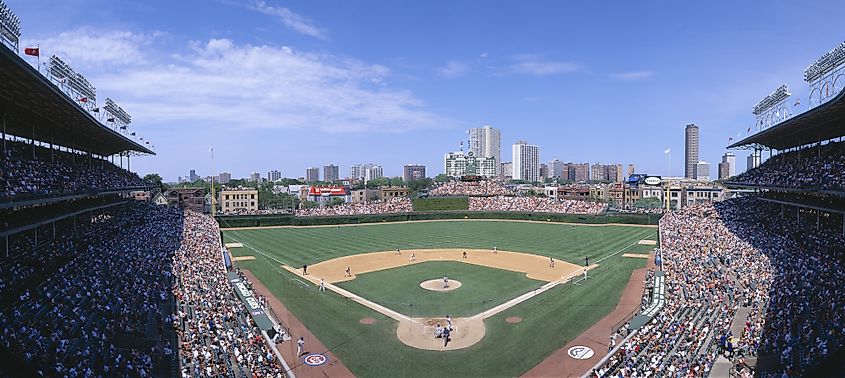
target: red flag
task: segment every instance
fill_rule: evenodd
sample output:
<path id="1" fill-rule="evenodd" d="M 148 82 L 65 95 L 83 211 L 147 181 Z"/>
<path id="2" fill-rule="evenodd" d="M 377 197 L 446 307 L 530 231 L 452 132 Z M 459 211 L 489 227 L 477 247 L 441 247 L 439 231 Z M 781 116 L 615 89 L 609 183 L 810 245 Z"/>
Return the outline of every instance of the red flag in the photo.
<path id="1" fill-rule="evenodd" d="M 88 98 L 87 97 L 83 97 L 78 100 L 81 102 L 86 103 L 88 102 Z"/>
<path id="2" fill-rule="evenodd" d="M 38 47 L 34 48 L 26 48 L 25 47 L 24 52 L 26 55 L 35 56 L 40 56 L 40 48 Z"/>

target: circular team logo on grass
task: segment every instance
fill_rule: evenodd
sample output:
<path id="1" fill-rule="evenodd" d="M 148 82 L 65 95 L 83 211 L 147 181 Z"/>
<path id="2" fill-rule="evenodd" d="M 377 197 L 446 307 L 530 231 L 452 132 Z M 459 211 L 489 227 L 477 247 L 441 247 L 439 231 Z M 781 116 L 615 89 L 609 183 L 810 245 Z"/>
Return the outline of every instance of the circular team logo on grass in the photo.
<path id="1" fill-rule="evenodd" d="M 581 360 L 585 360 L 590 358 L 594 356 L 594 352 L 591 348 L 584 346 L 576 346 L 569 348 L 567 353 L 571 357 L 575 359 Z"/>
<path id="2" fill-rule="evenodd" d="M 304 357 L 304 363 L 309 366 L 319 366 L 326 363 L 328 358 L 323 355 L 319 354 L 309 354 Z"/>

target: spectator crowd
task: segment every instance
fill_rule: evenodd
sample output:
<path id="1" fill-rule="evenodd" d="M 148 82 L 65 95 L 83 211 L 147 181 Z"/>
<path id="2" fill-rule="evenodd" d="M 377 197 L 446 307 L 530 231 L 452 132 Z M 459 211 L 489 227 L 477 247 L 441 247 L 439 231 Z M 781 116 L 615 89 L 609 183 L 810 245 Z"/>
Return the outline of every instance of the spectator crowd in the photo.
<path id="1" fill-rule="evenodd" d="M 143 180 L 133 173 L 118 167 L 105 160 L 17 142 L 5 141 L 5 148 L 0 155 L 0 200 L 26 199 L 75 194 L 86 192 L 145 186 Z"/>
<path id="2" fill-rule="evenodd" d="M 399 197 L 386 200 L 381 200 L 368 202 L 350 203 L 346 203 L 333 206 L 318 207 L 307 209 L 300 209 L 296 211 L 296 216 L 337 216 L 360 215 L 378 214 L 407 213 L 413 211 L 413 206 L 411 200 L 405 197 Z"/>
<path id="3" fill-rule="evenodd" d="M 824 145 L 775 155 L 757 168 L 748 171 L 730 180 L 731 182 L 762 186 L 839 191 L 845 191 L 845 142 L 832 142 Z"/>
<path id="4" fill-rule="evenodd" d="M 558 213 L 577 214 L 600 214 L 606 210 L 607 205 L 601 203 L 579 200 L 557 199 L 542 197 L 511 197 L 498 196 L 494 197 L 469 197 L 469 211 L 499 211 L 522 212 Z"/>
<path id="5" fill-rule="evenodd" d="M 252 322 L 246 309 L 237 299 L 226 277 L 220 252 L 219 231 L 215 222 L 209 217 L 178 209 L 141 204 L 125 204 L 90 216 L 90 224 L 63 228 L 58 231 L 66 234 L 32 249 L 14 251 L 46 261 L 56 260 L 58 267 L 48 275 L 41 269 L 15 270 L 10 275 L 4 270 L 4 282 L 19 283 L 6 277 L 40 276 L 40 280 L 27 286 L 7 285 L 3 289 L 8 299 L 0 310 L 0 357 L 4 358 L 2 371 L 24 374 L 28 371 L 39 375 L 75 377 L 106 376 L 130 376 L 143 377 L 173 375 L 180 371 L 184 377 L 215 376 L 282 377 L 282 369 Z M 11 264 L 19 258 L 13 255 L 2 260 L 3 265 Z"/>
<path id="6" fill-rule="evenodd" d="M 450 181 L 439 184 L 428 192 L 432 196 L 504 196 L 517 194 L 514 191 L 506 187 L 503 183 L 492 180 L 483 180 L 479 181 Z"/>
<path id="7" fill-rule="evenodd" d="M 634 333 L 594 375 L 604 377 L 625 377 L 658 375 L 683 376 L 706 376 L 720 353 L 733 360 L 759 357 L 756 376 L 802 376 L 845 344 L 845 296 L 843 260 L 845 253 L 845 239 L 841 234 L 823 231 L 780 216 L 779 207 L 755 198 L 742 198 L 723 202 L 694 205 L 664 216 L 661 222 L 663 268 L 667 279 L 666 306 L 653 320 Z M 737 374 L 747 376 L 751 374 L 743 362 L 737 369 Z M 747 307 L 747 318 L 735 318 L 739 307 Z M 732 324 L 742 329 L 741 334 L 731 334 Z"/>

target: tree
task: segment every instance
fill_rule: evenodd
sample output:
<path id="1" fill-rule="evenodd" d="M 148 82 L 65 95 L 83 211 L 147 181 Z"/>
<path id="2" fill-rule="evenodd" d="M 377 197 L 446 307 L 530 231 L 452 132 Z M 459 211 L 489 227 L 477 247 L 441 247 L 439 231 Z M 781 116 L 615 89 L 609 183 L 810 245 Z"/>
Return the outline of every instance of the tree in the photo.
<path id="1" fill-rule="evenodd" d="M 148 183 L 157 186 L 162 191 L 166 189 L 166 186 L 164 185 L 162 177 L 159 174 L 155 173 L 151 173 L 144 176 L 143 180 Z"/>
<path id="2" fill-rule="evenodd" d="M 306 200 L 302 202 L 302 208 L 307 209 L 315 208 L 319 206 L 319 204 L 318 203 L 313 201 Z"/>
<path id="3" fill-rule="evenodd" d="M 446 182 L 450 181 L 450 177 L 445 174 L 438 174 L 434 179 L 435 182 L 440 183 Z"/>
<path id="4" fill-rule="evenodd" d="M 393 187 L 399 187 L 403 186 L 403 181 L 402 177 L 394 177 L 389 179 L 389 185 Z"/>
<path id="5" fill-rule="evenodd" d="M 337 197 L 333 197 L 327 205 L 329 207 L 333 207 L 344 204 L 346 202 L 342 199 Z"/>
<path id="6" fill-rule="evenodd" d="M 389 179 L 385 177 L 378 177 L 367 181 L 366 187 L 369 188 L 377 188 L 383 186 L 388 186 L 390 183 Z"/>

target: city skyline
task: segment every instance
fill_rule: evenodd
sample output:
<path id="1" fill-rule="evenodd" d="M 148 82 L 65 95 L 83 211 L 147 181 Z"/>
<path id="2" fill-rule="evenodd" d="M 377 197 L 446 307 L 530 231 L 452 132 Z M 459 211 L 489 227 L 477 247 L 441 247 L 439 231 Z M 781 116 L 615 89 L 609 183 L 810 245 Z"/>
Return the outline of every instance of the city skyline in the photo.
<path id="1" fill-rule="evenodd" d="M 344 167 L 363 161 L 412 160 L 429 167 L 438 167 L 443 151 L 453 150 L 464 131 L 489 124 L 500 130 L 505 147 L 520 139 L 540 141 L 544 160 L 634 162 L 638 172 L 667 175 L 665 149 L 683 151 L 682 127 L 691 122 L 701 127 L 700 160 L 718 162 L 731 138 L 744 137 L 755 121 L 750 107 L 781 84 L 788 84 L 794 98 L 805 100 L 808 91 L 801 74 L 807 65 L 841 41 L 837 24 L 812 22 L 843 6 L 836 2 L 810 7 L 799 4 L 621 4 L 614 6 L 546 2 L 490 7 L 477 1 L 399 6 L 367 1 L 329 6 L 316 3 L 288 4 L 275 1 L 216 1 L 197 6 L 193 2 L 29 1 L 8 1 L 23 22 L 22 47 L 40 46 L 43 56 L 57 54 L 90 80 L 102 97 L 114 98 L 132 117 L 131 130 L 155 144 L 158 157 L 134 157 L 130 166 L 140 174 L 157 172 L 170 182 L 192 169 L 204 173 L 227 171 L 238 177 L 277 168 L 289 177 L 309 166 L 332 163 Z M 384 175 L 401 176 L 402 164 L 388 164 Z M 672 157 L 672 173 L 683 172 L 681 159 Z M 718 25 L 718 28 L 688 28 L 690 24 Z M 599 129 L 606 138 L 591 138 Z M 749 152 L 735 151 L 740 161 Z M 769 48 L 775 42 L 789 49 Z M 215 159 L 206 151 L 215 146 Z M 324 161 L 312 159 L 316 150 Z M 51 17 L 40 17 L 49 8 Z"/>

